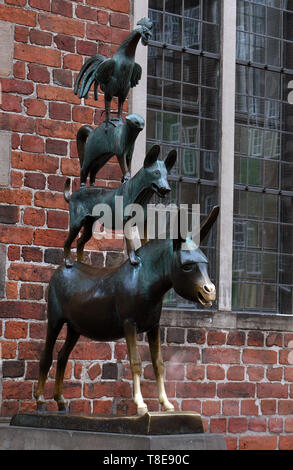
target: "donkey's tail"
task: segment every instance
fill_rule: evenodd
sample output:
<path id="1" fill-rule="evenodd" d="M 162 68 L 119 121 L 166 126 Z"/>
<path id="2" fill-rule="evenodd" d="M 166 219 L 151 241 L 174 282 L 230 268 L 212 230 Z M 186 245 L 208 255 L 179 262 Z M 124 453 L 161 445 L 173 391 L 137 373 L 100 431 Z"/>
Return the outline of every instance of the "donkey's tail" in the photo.
<path id="1" fill-rule="evenodd" d="M 83 163 L 84 158 L 85 144 L 87 139 L 89 135 L 93 130 L 93 128 L 92 127 L 88 125 L 84 125 L 78 130 L 76 138 L 77 147 L 80 164 L 81 168 Z"/>
<path id="2" fill-rule="evenodd" d="M 69 203 L 71 198 L 70 193 L 70 178 L 67 178 L 64 185 L 64 197 L 65 201 Z"/>

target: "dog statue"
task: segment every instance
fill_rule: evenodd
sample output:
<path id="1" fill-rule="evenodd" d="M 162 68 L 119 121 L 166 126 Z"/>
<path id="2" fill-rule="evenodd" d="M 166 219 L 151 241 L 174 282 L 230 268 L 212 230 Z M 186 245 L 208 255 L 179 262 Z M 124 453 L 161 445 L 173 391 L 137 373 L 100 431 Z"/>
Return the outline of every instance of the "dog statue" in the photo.
<path id="1" fill-rule="evenodd" d="M 64 199 L 69 202 L 70 220 L 70 225 L 69 234 L 64 246 L 64 251 L 65 265 L 70 268 L 73 264 L 70 258 L 71 246 L 83 226 L 83 231 L 82 235 L 77 242 L 77 260 L 82 262 L 84 245 L 89 241 L 92 235 L 92 229 L 94 222 L 102 216 L 93 216 L 93 209 L 98 204 L 106 204 L 111 208 L 112 218 L 112 224 L 110 228 L 117 229 L 116 225 L 115 208 L 115 200 L 117 196 L 123 197 L 123 220 L 120 228 L 124 228 L 125 223 L 129 220 L 129 216 L 124 216 L 124 208 L 130 204 L 141 204 L 144 209 L 144 215 L 146 221 L 146 206 L 155 192 L 161 199 L 171 190 L 167 180 L 168 175 L 176 161 L 177 155 L 176 151 L 172 150 L 168 155 L 165 161 L 159 160 L 160 147 L 156 144 L 147 154 L 144 161 L 144 165 L 137 174 L 114 190 L 105 189 L 93 186 L 87 187 L 82 187 L 70 196 L 69 192 L 70 184 L 70 178 L 66 180 L 64 188 Z M 126 243 L 127 251 L 131 264 L 135 265 L 139 262 L 135 254 L 134 241 L 126 236 Z"/>
<path id="2" fill-rule="evenodd" d="M 91 126 L 87 125 L 81 127 L 78 132 L 76 138 L 81 170 L 80 175 L 80 185 L 85 187 L 88 174 L 90 173 L 90 184 L 93 186 L 95 182 L 96 173 L 100 170 L 113 155 L 116 155 L 123 175 L 122 183 L 130 178 L 130 169 L 132 156 L 133 154 L 135 141 L 139 133 L 143 130 L 145 123 L 144 119 L 138 114 L 127 115 L 125 123 L 121 120 L 114 124 L 114 121 L 110 121 L 110 127 L 106 128 L 106 122 L 102 123 L 99 127 L 94 130 Z"/>

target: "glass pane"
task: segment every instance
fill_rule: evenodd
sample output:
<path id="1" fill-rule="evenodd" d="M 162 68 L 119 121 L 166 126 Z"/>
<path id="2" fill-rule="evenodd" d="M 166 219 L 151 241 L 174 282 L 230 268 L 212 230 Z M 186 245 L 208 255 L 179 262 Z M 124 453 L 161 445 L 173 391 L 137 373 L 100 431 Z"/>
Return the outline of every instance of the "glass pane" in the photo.
<path id="1" fill-rule="evenodd" d="M 267 51 L 267 63 L 268 65 L 277 66 L 281 66 L 280 41 L 275 39 L 267 38 L 267 47 L 266 45 Z"/>
<path id="2" fill-rule="evenodd" d="M 194 183 L 181 183 L 180 186 L 180 192 L 181 190 L 180 199 L 180 203 L 183 204 L 187 204 L 191 205 L 197 203 L 197 185 Z"/>
<path id="3" fill-rule="evenodd" d="M 234 165 L 234 169 L 235 183 L 237 184 L 241 184 L 246 185 L 247 183 L 247 160 L 246 158 L 238 157 L 236 155 Z"/>
<path id="4" fill-rule="evenodd" d="M 163 140 L 174 143 L 179 143 L 179 139 L 180 139 L 179 133 L 180 125 L 179 116 L 175 114 L 164 113 L 163 122 Z"/>
<path id="5" fill-rule="evenodd" d="M 287 225 L 281 225 L 280 228 L 280 240 L 281 244 L 280 251 L 282 253 L 292 254 L 293 238 L 293 226 Z"/>
<path id="6" fill-rule="evenodd" d="M 262 179 L 263 172 L 262 167 L 263 169 L 263 164 L 262 160 L 258 159 L 251 158 L 249 159 L 248 160 L 248 176 L 247 181 L 248 185 L 255 186 L 263 186 L 263 177 Z"/>
<path id="7" fill-rule="evenodd" d="M 283 163 L 281 166 L 281 186 L 283 190 L 288 190 L 292 191 L 293 189 L 293 164 L 289 164 Z"/>
<path id="8" fill-rule="evenodd" d="M 199 49 L 200 47 L 200 24 L 199 22 L 187 19 L 184 19 L 184 32 L 183 45 L 186 47 L 193 49 Z"/>
<path id="9" fill-rule="evenodd" d="M 248 143 L 249 145 L 248 133 L 249 129 L 247 127 L 236 125 L 235 132 L 235 151 L 244 155 L 248 155 Z"/>
<path id="10" fill-rule="evenodd" d="M 180 112 L 181 85 L 178 83 L 169 81 L 165 81 L 164 84 L 164 96 L 163 109 L 166 111 Z"/>
<path id="11" fill-rule="evenodd" d="M 265 34 L 265 7 L 260 5 L 251 4 L 251 16 L 250 27 L 250 31 L 257 34 Z"/>
<path id="12" fill-rule="evenodd" d="M 247 284 L 246 287 L 246 299 L 245 305 L 248 309 L 257 310 L 261 308 L 261 285 L 257 284 Z"/>
<path id="13" fill-rule="evenodd" d="M 249 60 L 250 58 L 250 37 L 249 33 L 238 31 L 237 32 L 237 41 L 236 50 L 237 58 L 241 60 Z"/>
<path id="14" fill-rule="evenodd" d="M 202 34 L 203 50 L 209 52 L 214 53 L 218 53 L 219 51 L 219 29 L 217 25 L 204 23 L 202 25 L 203 30 Z"/>
<path id="15" fill-rule="evenodd" d="M 180 15 L 182 14 L 182 2 L 177 0 L 165 0 L 165 11 L 169 13 L 172 13 Z"/>
<path id="16" fill-rule="evenodd" d="M 264 163 L 264 187 L 267 188 L 278 189 L 279 185 L 279 165 L 278 163 L 273 161 L 265 160 Z"/>
<path id="17" fill-rule="evenodd" d="M 293 223 L 293 198 L 291 197 L 281 196 L 281 209 L 280 218 L 281 216 L 280 222 L 285 223 Z"/>
<path id="18" fill-rule="evenodd" d="M 288 69 L 293 69 L 293 43 L 285 42 L 284 43 L 284 67 Z"/>
<path id="19" fill-rule="evenodd" d="M 247 223 L 247 247 L 252 248 L 260 248 L 261 246 L 261 232 L 259 223 L 251 221 Z"/>
<path id="20" fill-rule="evenodd" d="M 171 15 L 165 14 L 165 41 L 167 44 L 176 45 L 181 45 L 182 27 L 182 22 L 180 17 L 178 17 Z"/>
<path id="21" fill-rule="evenodd" d="M 212 186 L 205 185 L 201 185 L 200 190 L 200 210 L 202 215 L 208 215 L 210 211 L 217 203 L 217 191 L 216 187 Z M 205 240 L 203 245 L 207 245 L 207 241 Z"/>
<path id="22" fill-rule="evenodd" d="M 207 152 L 201 152 L 201 161 L 200 178 L 210 180 L 216 180 L 218 176 L 218 154 L 214 152 L 210 152 L 206 151 Z"/>
<path id="23" fill-rule="evenodd" d="M 272 249 L 277 251 L 278 249 L 278 225 L 276 224 L 272 224 L 264 223 L 263 226 L 263 245 L 264 249 Z"/>
<path id="24" fill-rule="evenodd" d="M 181 54 L 178 52 L 169 50 L 165 50 L 164 55 L 164 78 L 168 78 L 166 79 L 181 81 Z"/>
<path id="25" fill-rule="evenodd" d="M 160 109 L 161 108 L 162 98 L 162 81 L 157 79 L 151 78 L 149 78 L 147 84 L 148 97 L 149 101 L 149 105 L 152 107 L 158 108 Z"/>
<path id="26" fill-rule="evenodd" d="M 205 88 L 201 88 L 201 114 L 206 117 L 209 118 L 216 118 L 217 114 L 217 92 L 218 91 Z"/>
<path id="27" fill-rule="evenodd" d="M 250 55 L 251 59 L 253 62 L 264 63 L 265 61 L 265 38 L 261 36 L 259 36 L 251 35 L 250 42 L 251 42 L 250 47 Z"/>
<path id="28" fill-rule="evenodd" d="M 153 24 L 152 31 L 152 40 L 160 42 L 163 42 L 163 14 L 161 13 L 150 10 L 149 13 L 150 20 L 151 20 Z"/>
<path id="29" fill-rule="evenodd" d="M 264 146 L 264 134 L 263 130 L 250 128 L 249 131 L 249 145 L 248 154 L 251 156 L 257 157 L 261 157 L 263 156 Z"/>
<path id="30" fill-rule="evenodd" d="M 184 82 L 188 82 L 194 84 L 199 84 L 199 57 L 191 54 L 185 53 L 183 56 L 183 80 Z"/>
<path id="31" fill-rule="evenodd" d="M 284 15 L 284 30 L 285 34 L 284 39 L 286 39 L 292 41 L 293 41 L 293 13 L 285 12 Z"/>
<path id="32" fill-rule="evenodd" d="M 280 300 L 280 312 L 283 314 L 292 314 L 293 298 L 293 288 L 289 286 L 280 286 L 279 292 Z"/>
<path id="33" fill-rule="evenodd" d="M 219 70 L 218 61 L 210 58 L 203 57 L 201 61 L 201 84 L 205 86 L 216 87 L 218 86 L 218 82 Z"/>
<path id="34" fill-rule="evenodd" d="M 248 79 L 249 68 L 245 66 L 240 65 L 236 65 L 236 92 L 239 93 L 244 94 L 248 94 L 249 92 Z"/>
<path id="35" fill-rule="evenodd" d="M 200 0 L 185 0 L 184 3 L 184 16 L 186 16 L 195 19 L 200 19 Z"/>
<path id="36" fill-rule="evenodd" d="M 281 98 L 280 87 L 281 83 L 280 82 L 280 74 L 278 73 L 266 71 L 266 97 L 268 98 L 275 99 L 279 99 Z"/>
<path id="37" fill-rule="evenodd" d="M 186 148 L 182 149 L 182 174 L 185 176 L 199 177 L 199 151 L 198 151 L 194 149 L 184 149 Z"/>
<path id="38" fill-rule="evenodd" d="M 183 116 L 182 119 L 182 143 L 187 144 L 190 146 L 199 146 L 199 120 L 196 118 L 187 116 Z"/>
<path id="39" fill-rule="evenodd" d="M 282 143 L 283 150 L 282 155 L 282 160 L 292 162 L 293 160 L 293 155 L 292 151 L 293 145 L 293 135 L 287 134 L 283 134 L 282 139 L 283 142 Z"/>
<path id="40" fill-rule="evenodd" d="M 219 22 L 218 17 L 218 9 L 219 1 L 217 0 L 204 0 L 203 5 L 203 20 L 206 21 L 214 23 L 218 23 Z"/>
<path id="41" fill-rule="evenodd" d="M 265 102 L 263 99 L 257 98 L 249 98 L 249 110 L 250 114 L 249 123 L 253 125 L 255 125 L 259 127 L 263 127 L 264 123 L 265 106 Z"/>
<path id="42" fill-rule="evenodd" d="M 267 35 L 280 38 L 281 36 L 281 11 L 273 8 L 267 8 Z"/>
<path id="43" fill-rule="evenodd" d="M 237 0 L 237 29 L 243 31 L 249 31 L 249 3 L 243 0 Z"/>
<path id="44" fill-rule="evenodd" d="M 267 220 L 278 221 L 278 195 L 266 194 L 264 196 L 264 218 Z"/>
<path id="45" fill-rule="evenodd" d="M 254 217 L 261 218 L 262 216 L 262 193 L 247 192 L 249 193 L 247 194 L 248 200 L 248 216 L 254 218 Z"/>
<path id="46" fill-rule="evenodd" d="M 291 132 L 291 136 L 292 136 L 293 126 L 293 105 L 291 104 L 283 104 L 282 109 L 283 107 L 283 130 L 289 132 Z M 291 153 L 292 151 L 292 146 L 291 148 Z M 292 92 L 292 96 L 293 98 L 293 94 Z"/>
<path id="47" fill-rule="evenodd" d="M 163 8 L 164 0 L 149 0 L 149 8 L 151 9 L 163 11 Z"/>
<path id="48" fill-rule="evenodd" d="M 182 108 L 182 112 L 186 114 L 199 115 L 199 90 L 197 86 L 187 85 L 183 85 L 183 95 Z"/>
<path id="49" fill-rule="evenodd" d="M 260 69 L 255 68 L 251 68 L 250 70 L 249 95 L 261 96 L 265 96 L 265 71 Z M 249 69 L 246 66 L 245 69 Z"/>
<path id="50" fill-rule="evenodd" d="M 292 267 L 293 261 L 292 256 L 287 255 L 283 255 L 281 256 L 280 257 L 280 272 L 279 270 L 280 276 L 280 283 L 283 284 L 293 284 L 293 272 Z"/>
<path id="51" fill-rule="evenodd" d="M 159 141 L 162 139 L 162 113 L 160 112 L 155 111 L 151 110 L 147 110 L 147 134 L 149 139 L 151 139 Z"/>
<path id="52" fill-rule="evenodd" d="M 262 306 L 264 310 L 271 312 L 277 312 L 277 287 L 273 285 L 266 285 L 266 284 L 262 286 L 262 293 L 263 291 L 262 298 Z"/>
<path id="53" fill-rule="evenodd" d="M 275 132 L 270 131 L 266 131 L 264 134 L 264 156 L 268 158 L 279 159 L 280 155 L 280 134 Z"/>
<path id="54" fill-rule="evenodd" d="M 232 303 L 233 309 L 237 310 L 238 309 L 244 309 L 245 300 L 246 294 L 246 288 L 245 290 L 246 285 L 241 283 L 242 284 L 239 284 L 233 283 L 232 288 Z"/>
<path id="55" fill-rule="evenodd" d="M 278 272 L 277 268 L 278 264 L 278 259 L 277 255 L 273 254 L 263 254 L 263 280 L 267 282 L 269 281 L 271 282 L 275 282 L 276 284 L 278 277 Z"/>
<path id="56" fill-rule="evenodd" d="M 202 119 L 201 122 L 201 144 L 200 144 L 202 149 L 213 150 L 217 150 L 217 144 L 218 140 L 217 137 L 218 127 L 218 123 L 213 121 Z"/>

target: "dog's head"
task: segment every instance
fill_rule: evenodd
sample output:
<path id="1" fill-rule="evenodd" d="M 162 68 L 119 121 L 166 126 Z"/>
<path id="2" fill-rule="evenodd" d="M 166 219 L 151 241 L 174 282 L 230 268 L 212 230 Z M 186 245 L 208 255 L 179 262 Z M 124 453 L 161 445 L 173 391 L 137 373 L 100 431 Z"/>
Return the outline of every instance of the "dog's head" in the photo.
<path id="1" fill-rule="evenodd" d="M 169 153 L 165 161 L 159 160 L 158 159 L 160 151 L 160 147 L 158 145 L 154 145 L 148 153 L 145 158 L 144 163 L 144 171 L 145 185 L 151 187 L 158 196 L 162 198 L 171 191 L 171 189 L 167 180 L 168 174 L 170 172 L 176 161 L 177 156 L 177 152 L 173 150 Z"/>

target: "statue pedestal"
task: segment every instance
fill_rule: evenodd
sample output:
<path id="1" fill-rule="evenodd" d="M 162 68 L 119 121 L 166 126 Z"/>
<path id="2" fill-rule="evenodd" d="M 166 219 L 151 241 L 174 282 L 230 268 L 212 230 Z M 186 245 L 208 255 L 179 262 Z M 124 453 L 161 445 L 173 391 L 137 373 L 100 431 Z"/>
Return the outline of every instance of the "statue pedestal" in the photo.
<path id="1" fill-rule="evenodd" d="M 202 423 L 200 415 L 189 412 L 183 413 L 148 413 L 143 416 L 122 417 L 86 416 L 57 413 L 31 413 L 17 414 L 12 418 L 9 426 L 5 423 L 0 426 L 0 449 L 31 450 L 112 450 L 226 450 L 224 435 L 208 434 L 203 433 Z"/>

